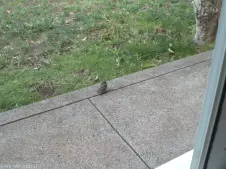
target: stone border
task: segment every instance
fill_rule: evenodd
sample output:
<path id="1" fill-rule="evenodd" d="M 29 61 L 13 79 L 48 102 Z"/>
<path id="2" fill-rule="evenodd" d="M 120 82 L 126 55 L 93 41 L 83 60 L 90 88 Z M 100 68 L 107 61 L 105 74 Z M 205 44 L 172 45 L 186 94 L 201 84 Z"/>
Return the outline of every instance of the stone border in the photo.
<path id="1" fill-rule="evenodd" d="M 97 91 L 98 84 L 92 86 L 61 95 L 45 100 L 18 108 L 4 112 L 0 113 L 0 126 L 1 126 L 26 118 L 52 110 L 69 105 L 82 100 L 97 96 L 96 89 Z M 110 90 L 112 91 L 131 85 L 160 76 L 187 67 L 210 60 L 212 55 L 212 51 L 208 51 L 200 54 L 188 57 L 175 61 L 171 62 L 152 68 L 148 69 L 138 72 L 111 80 L 108 82 Z"/>

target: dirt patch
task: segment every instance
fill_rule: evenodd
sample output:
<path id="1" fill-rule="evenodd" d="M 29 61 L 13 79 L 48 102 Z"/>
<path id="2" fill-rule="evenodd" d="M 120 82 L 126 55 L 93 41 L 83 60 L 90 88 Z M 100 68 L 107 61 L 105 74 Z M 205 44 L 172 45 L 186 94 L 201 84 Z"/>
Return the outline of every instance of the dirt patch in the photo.
<path id="1" fill-rule="evenodd" d="M 54 88 L 53 84 L 45 85 L 47 84 L 41 84 L 43 85 L 39 85 L 36 89 L 40 96 L 44 99 L 54 96 L 56 92 L 55 91 L 55 86 Z"/>
<path id="2" fill-rule="evenodd" d="M 158 33 L 162 34 L 166 34 L 167 32 L 162 26 L 158 26 L 155 28 L 155 32 Z"/>
<path id="3" fill-rule="evenodd" d="M 80 76 L 86 76 L 90 75 L 90 73 L 88 69 L 79 69 L 81 70 L 77 70 L 76 73 L 75 71 L 73 75 L 77 77 Z"/>

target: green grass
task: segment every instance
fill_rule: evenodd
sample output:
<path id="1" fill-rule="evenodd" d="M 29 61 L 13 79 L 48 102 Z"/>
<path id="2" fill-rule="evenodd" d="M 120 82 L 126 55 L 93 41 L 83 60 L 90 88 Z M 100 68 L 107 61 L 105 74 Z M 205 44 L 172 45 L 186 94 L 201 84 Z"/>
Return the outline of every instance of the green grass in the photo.
<path id="1" fill-rule="evenodd" d="M 1 4 L 0 9 L 0 111 L 4 111 L 34 102 L 38 101 L 45 98 L 64 93 L 117 77 L 161 64 L 167 62 L 185 57 L 210 48 L 197 49 L 191 42 L 194 34 L 195 26 L 195 18 L 190 1 L 186 0 L 118 0 L 117 4 L 114 0 L 46 0 L 0 0 Z"/>

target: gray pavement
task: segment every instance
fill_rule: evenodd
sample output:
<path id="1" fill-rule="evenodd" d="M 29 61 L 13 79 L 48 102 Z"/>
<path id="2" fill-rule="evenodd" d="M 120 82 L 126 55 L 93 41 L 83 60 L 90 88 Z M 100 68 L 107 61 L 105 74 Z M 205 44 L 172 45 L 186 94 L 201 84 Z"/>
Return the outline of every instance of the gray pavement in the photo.
<path id="1" fill-rule="evenodd" d="M 201 54 L 163 65 L 109 81 L 111 91 L 103 95 L 96 95 L 97 85 L 66 94 L 6 112 L 0 113 L 0 166 L 11 168 L 17 166 L 24 168 L 29 165 L 34 168 L 97 169 L 133 169 L 154 168 L 192 149 L 194 142 L 207 82 L 211 51 Z"/>

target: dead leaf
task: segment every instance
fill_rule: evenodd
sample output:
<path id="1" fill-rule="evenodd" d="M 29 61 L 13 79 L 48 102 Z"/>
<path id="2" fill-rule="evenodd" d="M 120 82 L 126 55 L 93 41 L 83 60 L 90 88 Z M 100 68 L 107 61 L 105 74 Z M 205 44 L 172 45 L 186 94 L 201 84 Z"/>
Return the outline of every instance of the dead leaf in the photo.
<path id="1" fill-rule="evenodd" d="M 66 18 L 65 24 L 71 24 L 73 21 L 73 19 L 71 18 L 67 19 Z"/>
<path id="2" fill-rule="evenodd" d="M 50 65 L 50 61 L 46 59 L 41 59 L 40 61 L 45 65 Z"/>
<path id="3" fill-rule="evenodd" d="M 143 68 L 146 69 L 148 68 L 158 66 L 152 62 L 147 62 L 143 64 Z"/>
<path id="4" fill-rule="evenodd" d="M 159 26 L 155 28 L 155 32 L 158 33 L 166 33 L 166 30 L 161 26 Z"/>
<path id="5" fill-rule="evenodd" d="M 168 51 L 172 54 L 176 53 L 170 48 L 168 48 Z"/>
<path id="6" fill-rule="evenodd" d="M 97 74 L 94 80 L 94 81 L 98 81 L 99 80 L 99 76 Z"/>
<path id="7" fill-rule="evenodd" d="M 86 37 L 82 39 L 82 41 L 86 41 L 87 37 L 86 35 Z"/>

